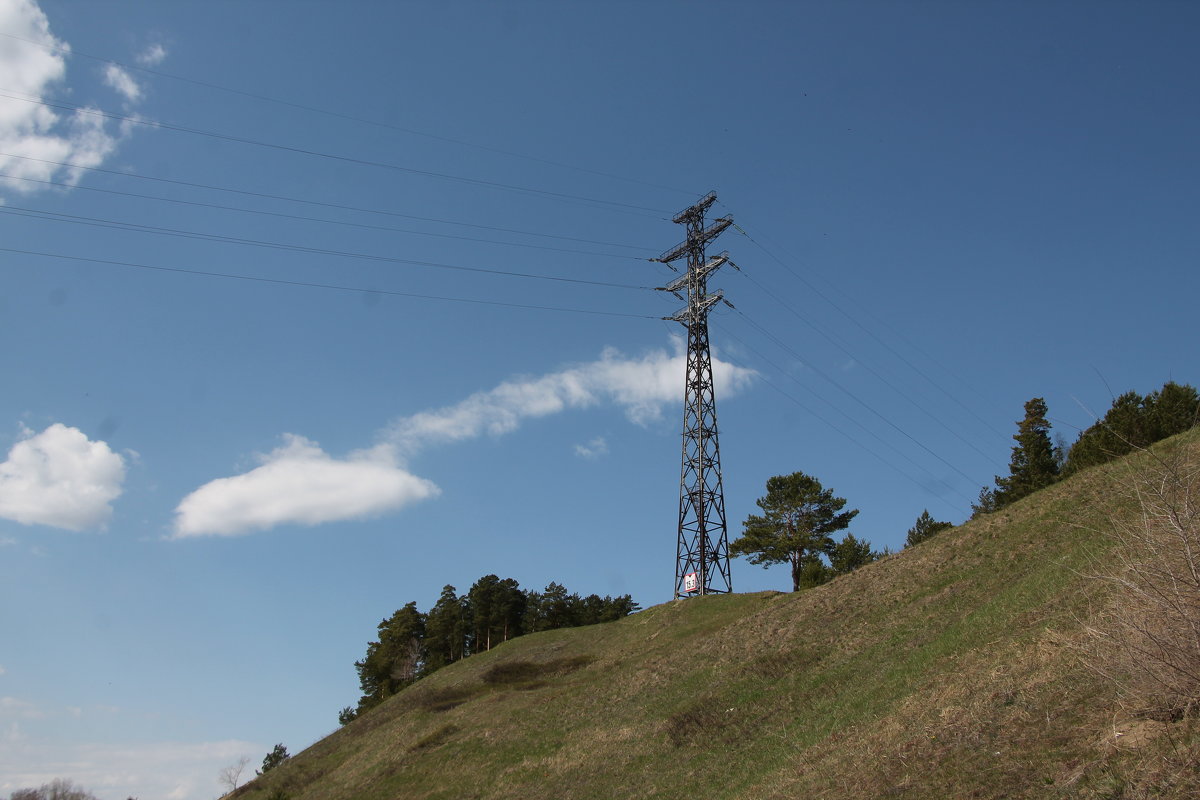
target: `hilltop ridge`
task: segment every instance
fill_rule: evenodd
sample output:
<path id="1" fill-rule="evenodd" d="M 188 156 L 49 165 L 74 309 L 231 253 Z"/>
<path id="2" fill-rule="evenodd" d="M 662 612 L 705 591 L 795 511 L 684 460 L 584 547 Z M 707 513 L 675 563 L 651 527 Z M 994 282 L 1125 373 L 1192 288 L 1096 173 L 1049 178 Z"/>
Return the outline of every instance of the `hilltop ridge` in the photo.
<path id="1" fill-rule="evenodd" d="M 1105 584 L 1089 576 L 1105 567 L 1110 540 L 1102 533 L 1113 519 L 1136 512 L 1123 489 L 1132 475 L 1153 468 L 1154 454 L 1140 453 L 1083 473 L 819 587 L 804 592 L 719 595 L 660 604 L 613 623 L 527 635 L 447 667 L 412 686 L 234 793 L 237 798 L 356 800 L 403 798 L 644 798 L 685 796 L 709 798 L 872 797 L 1137 797 L 1155 787 L 1161 797 L 1192 797 L 1200 739 L 1194 719 L 1171 722 L 1136 717 L 1120 704 L 1114 687 L 1085 665 L 1085 622 L 1104 598 Z M 1192 432 L 1155 446 L 1196 458 L 1200 437 Z M 1167 749 L 1192 773 L 1188 780 L 1161 766 Z"/>

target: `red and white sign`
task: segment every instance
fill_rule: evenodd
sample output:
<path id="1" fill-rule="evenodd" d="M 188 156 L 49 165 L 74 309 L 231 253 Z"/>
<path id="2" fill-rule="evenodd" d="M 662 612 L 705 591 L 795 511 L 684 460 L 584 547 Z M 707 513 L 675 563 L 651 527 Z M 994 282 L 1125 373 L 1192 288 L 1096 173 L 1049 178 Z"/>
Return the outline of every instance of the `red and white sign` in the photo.
<path id="1" fill-rule="evenodd" d="M 685 592 L 693 592 L 699 590 L 699 581 L 698 574 L 694 572 L 684 575 L 683 587 Z"/>

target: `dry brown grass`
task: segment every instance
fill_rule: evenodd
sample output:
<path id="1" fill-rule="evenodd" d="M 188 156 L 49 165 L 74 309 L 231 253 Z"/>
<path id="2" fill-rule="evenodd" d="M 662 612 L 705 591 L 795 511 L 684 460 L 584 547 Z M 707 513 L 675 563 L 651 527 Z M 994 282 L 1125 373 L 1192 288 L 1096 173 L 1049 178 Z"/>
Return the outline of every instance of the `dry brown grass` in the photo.
<path id="1" fill-rule="evenodd" d="M 1105 567 L 1109 542 L 1096 533 L 1131 500 L 1117 491 L 1117 464 L 1084 473 L 1005 509 L 808 592 L 717 596 L 655 606 L 617 623 L 530 635 L 453 665 L 405 690 L 261 779 L 245 795 L 260 800 L 275 785 L 284 785 L 295 800 L 398 800 L 402 798 L 521 798 L 525 800 L 702 797 L 720 800 L 805 797 L 850 800 L 862 798 L 1185 798 L 1200 779 L 1190 765 L 1200 744 L 1199 718 L 1170 723 L 1135 717 L 1117 702 L 1117 692 L 1103 675 L 1080 662 L 1090 609 L 1103 607 L 1117 583 L 1086 578 Z"/>
<path id="2" fill-rule="evenodd" d="M 1096 577 L 1114 588 L 1108 602 L 1086 628 L 1094 641 L 1090 666 L 1118 688 L 1127 710 L 1138 716 L 1172 722 L 1200 712 L 1200 461 L 1192 451 L 1181 448 L 1156 457 L 1151 468 L 1128 473 L 1124 490 L 1136 511 L 1132 515 L 1112 516 L 1108 528 L 1117 545 L 1113 548 L 1114 566 Z"/>

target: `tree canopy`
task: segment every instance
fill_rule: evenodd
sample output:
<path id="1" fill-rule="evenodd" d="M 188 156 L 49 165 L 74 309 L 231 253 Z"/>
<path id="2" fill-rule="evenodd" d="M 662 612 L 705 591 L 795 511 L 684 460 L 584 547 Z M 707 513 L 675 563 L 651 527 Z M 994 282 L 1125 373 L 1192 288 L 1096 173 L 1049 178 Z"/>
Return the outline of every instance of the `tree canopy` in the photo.
<path id="1" fill-rule="evenodd" d="M 552 581 L 542 592 L 522 590 L 516 580 L 491 574 L 479 578 L 463 596 L 451 585 L 444 586 L 434 606 L 423 614 L 412 601 L 378 624 L 379 640 L 368 642 L 366 655 L 355 663 L 362 692 L 357 707 L 344 707 L 338 714 L 340 724 L 348 724 L 359 715 L 424 676 L 472 654 L 485 651 L 509 639 L 531 632 L 614 621 L 637 611 L 639 607 L 629 594 L 617 597 L 571 593 L 561 584 Z"/>
<path id="2" fill-rule="evenodd" d="M 271 752 L 266 755 L 263 760 L 261 769 L 258 774 L 264 774 L 280 765 L 290 757 L 286 747 L 281 743 L 277 743 Z"/>
<path id="3" fill-rule="evenodd" d="M 817 479 L 802 472 L 797 472 L 790 475 L 773 477 L 767 480 L 767 494 L 755 502 L 763 513 L 749 516 L 744 523 L 743 535 L 730 544 L 730 554 L 747 556 L 751 564 L 767 566 L 784 563 L 791 565 L 794 592 L 828 578 L 821 557 L 831 555 L 837 545 L 831 534 L 847 527 L 858 511 L 842 511 L 847 502 L 844 498 L 835 497 L 832 490 L 825 489 Z"/>
<path id="4" fill-rule="evenodd" d="M 913 527 L 908 530 L 904 547 L 910 547 L 925 541 L 943 530 L 954 527 L 952 523 L 934 520 L 926 508 L 917 519 Z"/>
<path id="5" fill-rule="evenodd" d="M 1143 397 L 1133 390 L 1116 397 L 1104 417 L 1082 432 L 1070 450 L 1064 470 L 1064 474 L 1072 474 L 1084 468 L 1101 464 L 1184 431 L 1195 425 L 1200 414 L 1200 399 L 1194 386 L 1166 382 L 1162 388 Z"/>
<path id="6" fill-rule="evenodd" d="M 1018 424 L 1018 432 L 1012 437 L 1017 443 L 1012 449 L 1009 476 L 996 479 L 995 500 L 1001 506 L 1008 505 L 1056 481 L 1058 474 L 1057 461 L 1049 434 L 1050 424 L 1046 418 L 1048 408 L 1043 398 L 1034 397 L 1025 404 L 1025 416 Z"/>

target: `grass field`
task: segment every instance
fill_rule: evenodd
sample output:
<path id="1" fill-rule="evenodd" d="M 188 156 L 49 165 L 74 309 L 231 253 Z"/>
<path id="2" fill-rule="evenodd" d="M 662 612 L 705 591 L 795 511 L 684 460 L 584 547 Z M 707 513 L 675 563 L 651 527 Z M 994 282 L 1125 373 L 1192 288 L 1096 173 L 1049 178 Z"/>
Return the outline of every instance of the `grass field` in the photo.
<path id="1" fill-rule="evenodd" d="M 1158 722 L 1127 711 L 1113 686 L 1086 666 L 1088 647 L 1083 625 L 1105 601 L 1106 584 L 1091 577 L 1106 570 L 1111 519 L 1136 512 L 1123 488 L 1154 460 L 1144 453 L 1091 471 L 808 592 L 716 595 L 658 605 L 615 623 L 525 636 L 440 670 L 234 793 L 248 800 L 392 800 L 400 798 L 754 798 L 1112 798 L 1200 796 L 1200 731 L 1193 718 Z M 1200 439 L 1192 434 L 1161 444 L 1161 449 L 1196 449 Z"/>

